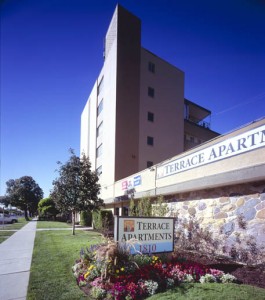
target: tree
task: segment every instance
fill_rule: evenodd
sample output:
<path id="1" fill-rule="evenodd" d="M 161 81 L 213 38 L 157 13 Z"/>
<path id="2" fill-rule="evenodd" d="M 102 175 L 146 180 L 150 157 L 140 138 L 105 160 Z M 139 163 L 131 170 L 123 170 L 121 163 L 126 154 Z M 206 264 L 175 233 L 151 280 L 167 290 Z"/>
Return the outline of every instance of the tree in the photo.
<path id="1" fill-rule="evenodd" d="M 10 197 L 9 197 L 5 195 L 6 196 L 0 196 L 0 202 L 3 206 L 2 208 L 0 205 L 0 213 L 5 213 L 3 212 L 7 210 L 5 208 L 9 207 L 7 206 L 10 205 L 11 202 Z"/>
<path id="2" fill-rule="evenodd" d="M 137 205 L 136 206 L 135 201 L 133 198 L 130 200 L 130 204 L 129 208 L 130 216 L 133 216 L 148 217 L 152 216 L 152 210 L 151 199 L 149 195 L 146 195 L 137 201 Z"/>
<path id="3" fill-rule="evenodd" d="M 41 199 L 40 202 L 38 204 L 38 210 L 40 214 L 40 215 L 50 218 L 48 217 L 52 217 L 55 218 L 56 216 L 59 212 L 60 211 L 56 208 L 55 203 L 49 196 L 48 198 Z"/>
<path id="4" fill-rule="evenodd" d="M 9 196 L 5 195 L 6 196 L 0 196 L 0 203 L 1 203 L 6 207 L 8 207 L 9 204 L 11 204 L 11 200 Z"/>
<path id="5" fill-rule="evenodd" d="M 28 210 L 32 215 L 37 211 L 38 203 L 43 197 L 43 191 L 31 176 L 24 176 L 18 179 L 11 179 L 6 182 L 7 188 L 6 193 L 10 200 L 10 204 L 19 208 L 24 211 L 25 215 L 25 219 L 28 220 Z"/>
<path id="6" fill-rule="evenodd" d="M 167 203 L 165 203 L 165 200 L 162 194 L 161 196 L 160 194 L 152 206 L 152 215 L 158 217 L 164 217 L 169 213 L 169 209 Z"/>
<path id="7" fill-rule="evenodd" d="M 149 217 L 153 216 L 156 217 L 164 217 L 169 211 L 168 207 L 164 200 L 164 197 L 161 195 L 155 200 L 152 203 L 149 195 L 145 195 L 147 196 L 143 197 L 137 201 L 137 204 L 135 204 L 135 200 L 133 199 L 130 200 L 130 204 L 129 209 L 130 216 L 134 216 Z"/>
<path id="8" fill-rule="evenodd" d="M 103 200 L 98 197 L 100 190 L 100 186 L 98 183 L 98 177 L 96 172 L 91 170 L 91 164 L 88 158 L 83 154 L 81 158 L 77 157 L 72 149 L 69 150 L 71 155 L 68 161 L 64 164 L 57 162 L 60 166 L 58 172 L 60 177 L 53 181 L 53 189 L 51 196 L 55 203 L 57 208 L 62 212 L 71 212 L 72 214 L 73 236 L 75 233 L 75 217 L 76 213 L 85 210 L 93 211 L 103 205 Z"/>

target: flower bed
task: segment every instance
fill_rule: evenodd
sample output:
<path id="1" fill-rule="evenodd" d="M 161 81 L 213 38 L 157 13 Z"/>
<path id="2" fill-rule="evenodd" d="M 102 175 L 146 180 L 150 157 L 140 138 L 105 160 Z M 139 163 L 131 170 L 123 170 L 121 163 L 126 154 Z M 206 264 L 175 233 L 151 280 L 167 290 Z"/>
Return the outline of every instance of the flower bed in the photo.
<path id="1" fill-rule="evenodd" d="M 156 293 L 162 292 L 175 286 L 183 282 L 198 282 L 202 283 L 215 282 L 224 283 L 231 282 L 235 282 L 236 278 L 219 270 L 208 268 L 201 264 L 185 261 L 181 261 L 175 257 L 169 259 L 165 256 L 145 255 L 142 254 L 130 255 L 127 247 L 113 242 L 102 245 L 95 245 L 85 250 L 81 250 L 81 257 L 76 262 L 72 269 L 78 284 L 81 287 L 95 299 L 112 299 L 119 300 L 124 299 L 128 300 L 133 299 L 144 299 Z"/>

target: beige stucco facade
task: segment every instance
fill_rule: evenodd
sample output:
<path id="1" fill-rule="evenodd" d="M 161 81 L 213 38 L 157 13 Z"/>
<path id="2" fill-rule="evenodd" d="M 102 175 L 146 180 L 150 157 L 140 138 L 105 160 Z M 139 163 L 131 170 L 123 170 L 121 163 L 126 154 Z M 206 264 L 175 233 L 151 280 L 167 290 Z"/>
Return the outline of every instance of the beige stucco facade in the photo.
<path id="1" fill-rule="evenodd" d="M 111 209 L 114 214 L 127 216 L 131 197 L 133 197 L 136 204 L 138 199 L 148 196 L 155 201 L 159 196 L 163 196 L 169 210 L 167 216 L 175 217 L 175 227 L 182 232 L 181 224 L 186 224 L 190 221 L 201 229 L 210 233 L 214 241 L 218 241 L 219 249 L 215 248 L 215 253 L 226 254 L 230 255 L 231 248 L 239 250 L 243 248 L 251 250 L 251 245 L 255 245 L 263 253 L 265 242 L 265 118 L 262 118 L 220 137 L 214 139 L 200 146 L 164 161 L 140 172 L 118 181 L 113 185 L 102 190 L 102 196 L 105 201 L 107 209 Z"/>
<path id="2" fill-rule="evenodd" d="M 150 196 L 153 200 L 162 195 L 170 209 L 171 216 L 186 220 L 192 218 L 206 229 L 211 229 L 217 237 L 224 239 L 226 247 L 231 248 L 238 236 L 256 236 L 258 244 L 264 245 L 265 241 L 265 118 L 253 122 L 224 135 L 220 135 L 210 129 L 209 123 L 205 121 L 211 112 L 184 97 L 184 72 L 145 49 L 141 47 L 141 21 L 118 4 L 106 35 L 103 66 L 95 83 L 81 116 L 81 139 L 80 150 L 90 158 L 92 169 L 98 172 L 101 189 L 100 197 L 104 200 L 107 208 L 117 215 L 127 215 L 131 198 L 140 199 L 145 196 Z M 239 216 L 246 220 L 247 232 L 243 232 L 238 223 Z"/>
<path id="3" fill-rule="evenodd" d="M 181 153 L 186 149 L 185 134 L 187 127 L 184 121 L 184 72 L 145 49 L 141 45 L 141 21 L 135 16 L 118 5 L 115 10 L 105 38 L 104 63 L 86 104 L 81 117 L 81 135 L 80 152 L 88 156 L 92 165 L 92 169 L 97 170 L 102 188 L 106 193 L 106 199 L 114 195 L 114 183 L 121 179 L 145 169 L 177 154 Z M 201 126 L 197 123 L 210 112 L 189 102 L 190 112 L 186 118 L 193 121 L 194 126 L 187 131 L 195 137 L 199 129 L 200 142 L 207 140 L 219 134 Z"/>
<path id="4" fill-rule="evenodd" d="M 139 146 L 139 170 L 145 169 L 147 160 L 154 162 L 154 164 L 183 151 L 184 143 L 183 135 L 184 129 L 183 117 L 184 89 L 184 72 L 173 66 L 143 48 L 141 50 L 141 68 L 140 109 L 139 113 L 140 119 Z M 154 136 L 154 145 L 150 147 L 146 142 L 146 136 Z M 155 94 L 153 98 L 148 96 L 147 91 L 149 86 L 154 88 Z M 155 73 L 150 72 L 148 68 L 149 61 L 155 65 Z M 149 122 L 147 118 L 148 112 L 154 113 L 154 122 Z"/>
<path id="5" fill-rule="evenodd" d="M 156 196 L 160 195 L 173 197 L 177 194 L 210 189 L 253 182 L 265 181 L 265 120 L 264 118 L 230 133 L 214 139 L 202 145 L 180 154 L 144 170 L 116 182 L 112 185 L 102 190 L 102 198 L 111 206 L 120 202 L 128 205 L 126 198 L 129 189 L 133 189 L 134 198 L 137 199 L 147 195 Z M 133 184 L 134 180 L 138 185 Z M 126 185 L 124 182 L 131 183 Z"/>

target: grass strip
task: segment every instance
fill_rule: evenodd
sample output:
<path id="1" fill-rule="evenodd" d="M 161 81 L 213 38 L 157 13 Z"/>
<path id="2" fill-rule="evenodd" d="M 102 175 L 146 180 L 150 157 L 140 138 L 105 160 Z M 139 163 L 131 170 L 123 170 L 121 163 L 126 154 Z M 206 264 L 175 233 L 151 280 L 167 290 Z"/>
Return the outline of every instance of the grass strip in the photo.
<path id="1" fill-rule="evenodd" d="M 72 227 L 71 224 L 68 224 L 64 222 L 52 221 L 38 221 L 37 224 L 37 229 L 44 229 L 61 228 L 70 228 Z"/>
<path id="2" fill-rule="evenodd" d="M 4 241 L 12 235 L 18 230 L 20 229 L 28 223 L 29 222 L 24 219 L 26 218 L 18 218 L 18 222 L 17 223 L 9 224 L 0 224 L 0 243 L 4 242 Z"/>
<path id="3" fill-rule="evenodd" d="M 29 283 L 27 299 L 45 300 L 64 299 L 74 300 L 84 298 L 84 294 L 77 285 L 71 269 L 75 261 L 79 256 L 81 248 L 89 247 L 91 244 L 98 243 L 101 237 L 98 233 L 92 232 L 77 231 L 74 237 L 69 230 L 67 231 L 61 230 L 59 231 L 37 231 L 36 234 L 31 269 L 30 279 Z"/>
<path id="4" fill-rule="evenodd" d="M 8 231 L 0 231 L 0 243 L 1 243 L 11 236 L 11 235 L 15 233 L 16 232 Z"/>

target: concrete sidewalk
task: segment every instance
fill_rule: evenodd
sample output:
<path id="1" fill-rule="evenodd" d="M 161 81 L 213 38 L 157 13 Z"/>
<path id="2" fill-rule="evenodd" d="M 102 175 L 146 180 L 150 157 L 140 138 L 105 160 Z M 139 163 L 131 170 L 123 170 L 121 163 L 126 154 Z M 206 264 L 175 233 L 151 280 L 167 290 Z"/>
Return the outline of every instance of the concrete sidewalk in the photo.
<path id="1" fill-rule="evenodd" d="M 5 241 L 0 244 L 0 300 L 11 300 L 17 299 L 22 300 L 26 299 L 29 280 L 31 263 L 37 222 L 35 221 L 31 221 L 21 229 L 15 233 Z"/>

